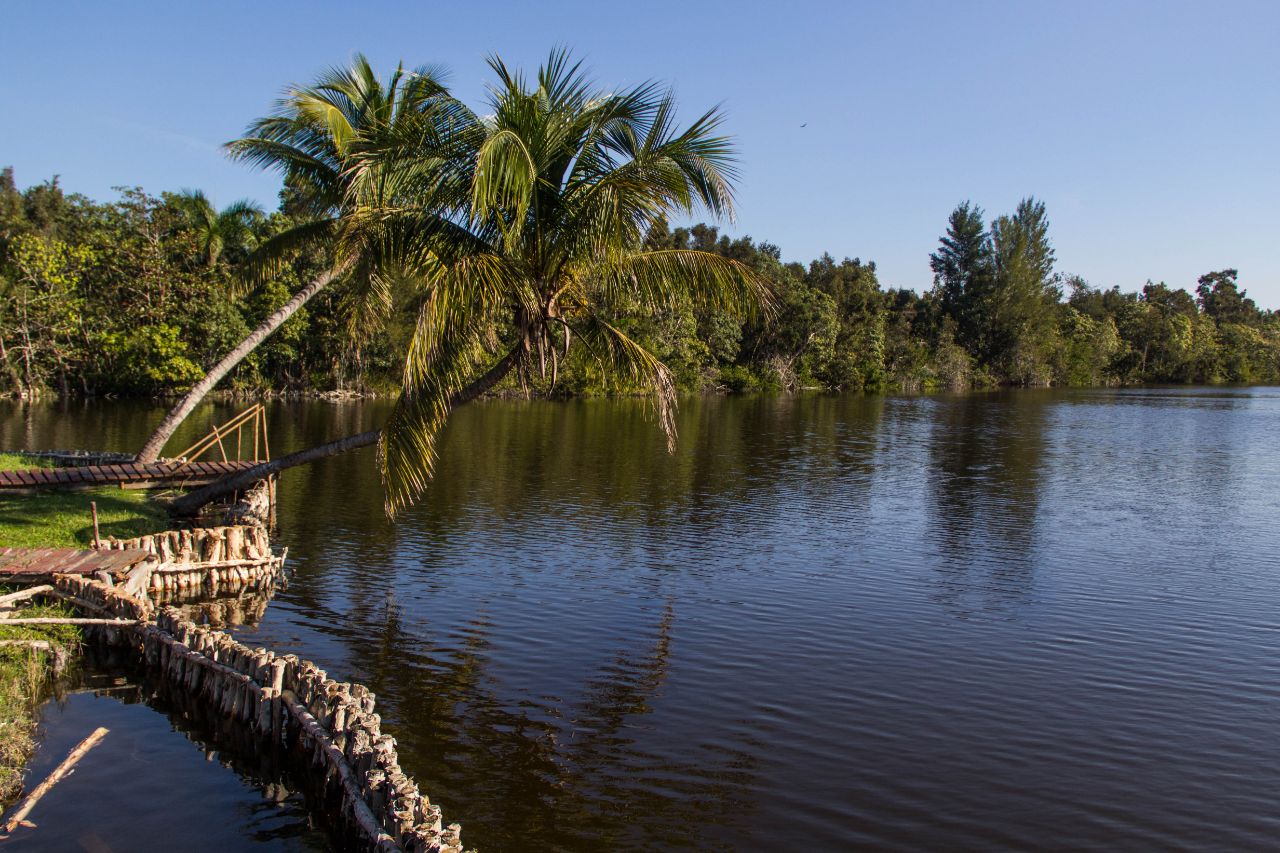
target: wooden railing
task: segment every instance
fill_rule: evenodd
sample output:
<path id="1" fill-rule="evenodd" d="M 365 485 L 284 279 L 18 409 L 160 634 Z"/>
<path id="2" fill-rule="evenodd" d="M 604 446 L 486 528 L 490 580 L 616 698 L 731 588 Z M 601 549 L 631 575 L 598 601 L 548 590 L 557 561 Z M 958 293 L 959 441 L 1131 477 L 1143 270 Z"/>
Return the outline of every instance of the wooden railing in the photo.
<path id="1" fill-rule="evenodd" d="M 216 446 L 224 462 L 232 461 L 226 449 L 234 429 L 235 441 L 234 461 L 242 461 L 245 450 L 249 449 L 245 437 L 246 432 L 251 433 L 252 455 L 248 458 L 253 461 L 264 461 L 270 459 L 265 405 L 257 403 L 220 426 L 215 424 L 208 434 L 178 454 L 174 458 L 193 461 Z"/>

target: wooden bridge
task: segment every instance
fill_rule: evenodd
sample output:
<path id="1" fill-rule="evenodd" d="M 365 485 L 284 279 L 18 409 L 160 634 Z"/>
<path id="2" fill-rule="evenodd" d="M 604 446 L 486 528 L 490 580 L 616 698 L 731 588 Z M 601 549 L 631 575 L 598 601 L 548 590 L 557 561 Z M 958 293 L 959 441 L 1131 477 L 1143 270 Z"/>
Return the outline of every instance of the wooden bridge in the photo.
<path id="1" fill-rule="evenodd" d="M 15 580 L 24 577 L 44 579 L 56 573 L 61 574 L 91 575 L 104 571 L 113 574 L 126 571 L 138 564 L 153 558 L 153 554 L 141 549 L 97 550 L 82 550 L 71 548 L 53 548 L 35 549 L 0 547 L 0 576 L 6 580 Z"/>
<path id="2" fill-rule="evenodd" d="M 123 487 L 161 485 L 192 486 L 214 481 L 224 476 L 242 471 L 260 463 L 254 460 L 212 461 L 208 462 L 173 460 L 143 464 L 127 463 L 51 468 L 37 468 L 0 472 L 0 489 L 27 488 L 70 488 L 84 486 L 119 485 Z"/>
<path id="3" fill-rule="evenodd" d="M 251 468 L 270 458 L 267 434 L 265 407 L 259 402 L 221 425 L 214 424 L 209 433 L 173 458 L 147 463 L 137 463 L 120 454 L 53 451 L 30 454 L 34 457 L 51 459 L 60 467 L 0 471 L 0 489 L 65 488 L 118 485 L 123 488 L 162 486 L 185 487 L 201 485 Z M 216 448 L 222 459 L 204 461 L 199 458 Z M 240 458 L 248 452 L 250 459 Z"/>

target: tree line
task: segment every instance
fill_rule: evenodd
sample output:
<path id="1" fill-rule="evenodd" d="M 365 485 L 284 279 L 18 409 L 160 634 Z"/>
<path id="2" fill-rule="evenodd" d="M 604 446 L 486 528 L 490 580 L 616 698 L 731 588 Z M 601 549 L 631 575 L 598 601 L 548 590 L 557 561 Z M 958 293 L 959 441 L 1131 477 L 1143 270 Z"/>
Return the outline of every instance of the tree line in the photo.
<path id="1" fill-rule="evenodd" d="M 1153 383 L 1270 383 L 1280 381 L 1280 313 L 1260 309 L 1238 285 L 1236 269 L 1207 272 L 1192 292 L 1151 281 L 1135 292 L 1100 287 L 1057 271 L 1044 204 L 1027 198 L 1013 212 L 987 221 L 981 208 L 967 202 L 952 210 L 931 261 L 935 287 L 927 293 L 881 287 L 875 263 L 825 255 L 806 264 L 784 262 L 776 244 L 722 236 L 712 224 L 673 229 L 661 220 L 647 234 L 649 248 L 702 250 L 742 262 L 768 281 L 774 294 L 773 313 L 750 319 L 690 301 L 650 312 L 624 302 L 608 306 L 612 320 L 666 362 L 680 391 L 821 389 L 870 391 L 960 389 L 998 385 L 1077 386 Z M 0 385 L 6 395 L 174 395 L 184 390 L 330 261 L 322 247 L 310 247 L 248 287 L 241 268 L 259 245 L 307 220 L 287 186 L 274 213 L 240 201 L 219 210 L 199 191 L 150 195 L 131 187 L 108 203 L 65 192 L 56 178 L 19 192 L 11 168 L 0 177 Z M 330 391 L 391 392 L 397 387 L 415 320 L 403 305 L 377 336 L 352 335 L 345 303 L 338 293 L 320 293 L 232 370 L 222 387 L 245 393 Z M 588 350 L 560 365 L 554 386 L 540 374 L 506 379 L 505 387 L 530 393 L 595 394 L 629 390 L 624 382 L 599 374 Z"/>

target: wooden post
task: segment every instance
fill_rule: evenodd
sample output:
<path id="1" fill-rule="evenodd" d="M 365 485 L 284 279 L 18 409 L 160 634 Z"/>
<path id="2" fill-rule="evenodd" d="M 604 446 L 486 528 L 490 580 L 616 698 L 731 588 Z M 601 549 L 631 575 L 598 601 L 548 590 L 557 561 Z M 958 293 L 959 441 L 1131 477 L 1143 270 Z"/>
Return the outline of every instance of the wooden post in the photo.
<path id="1" fill-rule="evenodd" d="M 223 463 L 228 461 L 226 452 L 221 439 L 221 434 L 218 426 L 214 423 L 213 428 L 213 433 L 216 439 L 222 458 Z"/>
<path id="2" fill-rule="evenodd" d="M 101 546 L 99 524 L 96 501 L 91 501 L 91 509 L 93 528 L 93 549 L 98 550 Z"/>
<path id="3" fill-rule="evenodd" d="M 270 461 L 270 454 L 267 427 L 267 420 L 265 406 L 260 404 L 261 419 L 262 425 L 263 453 L 263 460 Z"/>

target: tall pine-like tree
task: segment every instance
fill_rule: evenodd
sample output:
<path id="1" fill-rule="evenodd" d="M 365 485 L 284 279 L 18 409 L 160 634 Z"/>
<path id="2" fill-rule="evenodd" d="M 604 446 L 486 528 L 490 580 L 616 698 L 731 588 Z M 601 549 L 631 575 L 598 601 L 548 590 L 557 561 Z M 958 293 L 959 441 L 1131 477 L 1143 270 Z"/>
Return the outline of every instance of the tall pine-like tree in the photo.
<path id="1" fill-rule="evenodd" d="M 1002 380 L 1023 385 L 1049 384 L 1049 353 L 1055 342 L 1054 310 L 1061 295 L 1053 270 L 1055 254 L 1048 237 L 1048 222 L 1044 203 L 1029 197 L 1021 201 L 1013 214 L 999 217 L 992 223 L 991 242 L 994 265 L 994 280 L 985 316 L 989 333 L 986 361 Z"/>
<path id="2" fill-rule="evenodd" d="M 993 280 L 993 261 L 991 241 L 985 227 L 983 210 L 966 200 L 956 207 L 949 216 L 947 232 L 940 240 L 939 249 L 930 255 L 930 265 L 934 274 L 935 292 L 943 314 L 954 321 L 957 341 L 976 357 L 981 357 L 986 351 L 984 311 L 988 306 Z"/>

